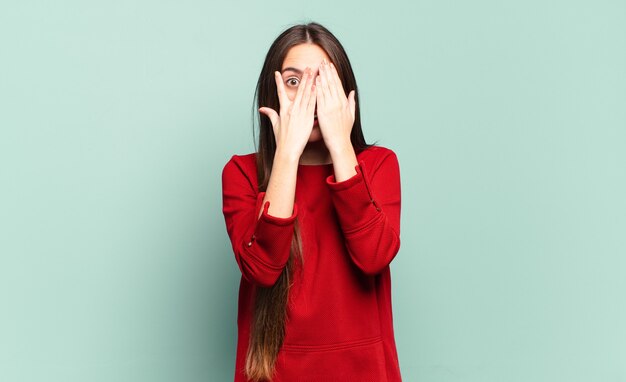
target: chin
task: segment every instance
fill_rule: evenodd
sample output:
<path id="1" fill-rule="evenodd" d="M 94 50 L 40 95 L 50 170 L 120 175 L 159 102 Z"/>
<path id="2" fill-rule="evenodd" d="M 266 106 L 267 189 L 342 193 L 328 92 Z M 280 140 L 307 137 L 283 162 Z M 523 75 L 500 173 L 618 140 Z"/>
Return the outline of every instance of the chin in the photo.
<path id="1" fill-rule="evenodd" d="M 309 138 L 308 142 L 317 142 L 322 140 L 323 138 L 320 130 L 318 127 L 314 127 Z"/>

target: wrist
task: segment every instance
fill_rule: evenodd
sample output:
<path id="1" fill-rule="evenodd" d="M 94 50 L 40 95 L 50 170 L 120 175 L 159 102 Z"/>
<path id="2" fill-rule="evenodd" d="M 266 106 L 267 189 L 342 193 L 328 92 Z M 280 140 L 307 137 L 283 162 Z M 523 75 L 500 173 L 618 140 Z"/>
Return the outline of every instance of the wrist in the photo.
<path id="1" fill-rule="evenodd" d="M 354 154 L 354 149 L 350 140 L 351 139 L 343 140 L 334 142 L 334 143 L 327 145 L 327 149 L 328 149 L 330 154 L 333 158 L 350 154 Z"/>
<path id="2" fill-rule="evenodd" d="M 277 148 L 274 155 L 274 162 L 277 162 L 287 164 L 298 164 L 301 154 L 294 150 L 286 150 L 279 148 Z"/>
<path id="3" fill-rule="evenodd" d="M 332 152 L 331 151 L 331 155 L 333 164 L 335 180 L 337 182 L 341 182 L 348 179 L 352 177 L 357 173 L 355 169 L 358 163 L 355 152 L 351 144 L 348 146 L 341 146 L 343 147 Z"/>

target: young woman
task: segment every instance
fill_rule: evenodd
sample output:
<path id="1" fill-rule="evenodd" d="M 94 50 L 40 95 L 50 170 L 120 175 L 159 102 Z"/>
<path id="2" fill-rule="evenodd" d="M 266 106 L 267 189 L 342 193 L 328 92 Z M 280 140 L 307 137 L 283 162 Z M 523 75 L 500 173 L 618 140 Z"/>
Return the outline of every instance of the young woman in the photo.
<path id="1" fill-rule="evenodd" d="M 401 380 L 393 328 L 389 264 L 397 254 L 400 244 L 400 181 L 398 160 L 393 151 L 383 147 L 366 144 L 361 128 L 357 86 L 350 62 L 340 42 L 324 27 L 315 22 L 291 27 L 278 36 L 268 51 L 255 92 L 260 127 L 257 153 L 234 155 L 222 170 L 223 212 L 236 261 L 242 274 L 239 292 L 237 348 L 235 382 L 352 381 L 396 382 Z"/>

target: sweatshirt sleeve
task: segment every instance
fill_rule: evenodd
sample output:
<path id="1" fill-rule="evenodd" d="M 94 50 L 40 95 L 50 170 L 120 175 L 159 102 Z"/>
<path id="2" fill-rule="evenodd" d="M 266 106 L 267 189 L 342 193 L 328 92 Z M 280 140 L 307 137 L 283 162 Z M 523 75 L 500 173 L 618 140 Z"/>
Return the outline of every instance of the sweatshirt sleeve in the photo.
<path id="1" fill-rule="evenodd" d="M 268 214 L 269 200 L 261 207 L 265 192 L 257 193 L 251 182 L 240 164 L 231 159 L 225 166 L 222 173 L 222 185 L 223 211 L 226 227 L 237 263 L 244 278 L 251 283 L 264 287 L 270 287 L 274 285 L 286 265 L 290 252 L 294 229 L 294 224 L 297 214 L 297 208 L 295 204 L 292 216 L 287 218 L 276 217 Z M 260 208 L 264 209 L 259 218 Z"/>
<path id="2" fill-rule="evenodd" d="M 400 220 L 401 190 L 399 170 L 399 165 L 395 154 L 390 149 L 387 155 L 372 169 L 363 161 L 359 161 L 355 167 L 357 174 L 346 180 L 339 182 L 335 182 L 334 175 L 330 175 L 326 180 L 331 192 L 333 202 L 346 243 L 348 252 L 352 260 L 365 274 L 376 275 L 389 265 L 398 252 L 400 245 Z"/>

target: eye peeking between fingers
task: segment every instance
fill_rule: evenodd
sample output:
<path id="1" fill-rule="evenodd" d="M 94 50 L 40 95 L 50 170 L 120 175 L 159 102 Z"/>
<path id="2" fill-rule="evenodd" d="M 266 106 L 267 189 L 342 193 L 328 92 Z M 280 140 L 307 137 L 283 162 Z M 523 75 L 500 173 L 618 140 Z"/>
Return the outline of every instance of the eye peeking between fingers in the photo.
<path id="1" fill-rule="evenodd" d="M 290 87 L 297 87 L 300 82 L 300 79 L 296 77 L 290 77 L 284 82 Z"/>

